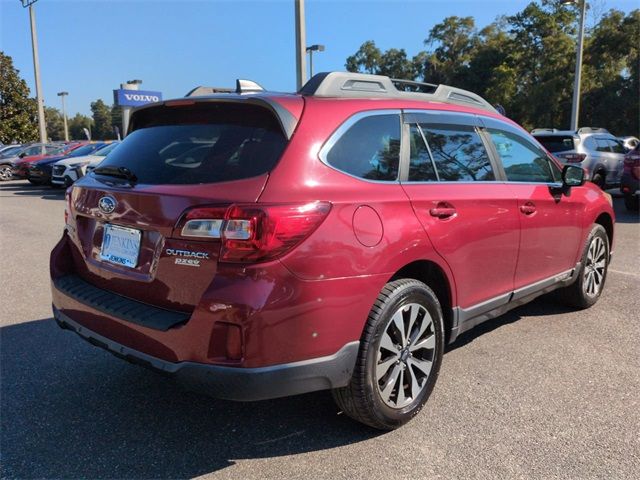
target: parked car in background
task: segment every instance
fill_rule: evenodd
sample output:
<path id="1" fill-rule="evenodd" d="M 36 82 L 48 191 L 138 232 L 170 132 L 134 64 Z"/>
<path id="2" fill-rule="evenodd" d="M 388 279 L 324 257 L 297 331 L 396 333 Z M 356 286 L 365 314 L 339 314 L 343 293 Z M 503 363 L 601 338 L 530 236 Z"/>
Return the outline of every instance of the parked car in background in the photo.
<path id="1" fill-rule="evenodd" d="M 36 185 L 51 185 L 52 172 L 54 164 L 59 161 L 65 159 L 70 159 L 89 155 L 98 150 L 106 145 L 106 142 L 93 142 L 81 146 L 65 156 L 57 155 L 43 158 L 43 159 L 29 165 L 28 178 L 29 182 Z"/>
<path id="2" fill-rule="evenodd" d="M 73 157 L 58 161 L 53 166 L 51 184 L 54 186 L 64 186 L 68 187 L 80 178 L 84 176 L 88 168 L 94 167 L 100 163 L 108 154 L 116 148 L 119 142 L 111 142 L 89 155 Z"/>
<path id="3" fill-rule="evenodd" d="M 627 150 L 630 151 L 634 150 L 636 147 L 640 145 L 640 139 L 637 138 L 633 136 L 626 136 L 624 137 L 620 137 L 620 139 Z"/>
<path id="4" fill-rule="evenodd" d="M 29 175 L 29 168 L 31 164 L 50 156 L 66 156 L 74 150 L 84 145 L 84 142 L 77 142 L 75 143 L 61 143 L 53 144 L 51 149 L 47 150 L 43 156 L 42 154 L 31 156 L 25 156 L 12 162 L 12 179 L 27 179 Z"/>
<path id="5" fill-rule="evenodd" d="M 129 135 L 100 165 L 66 191 L 65 229 L 50 258 L 54 317 L 60 326 L 123 358 L 173 376 L 193 388 L 230 400 L 257 400 L 330 389 L 344 414 L 378 429 L 395 429 L 418 414 L 435 386 L 446 344 L 476 325 L 555 289 L 568 305 L 585 309 L 595 304 L 604 288 L 614 231 L 611 197 L 584 179 L 584 170 L 577 165 L 562 166 L 530 135 L 473 92 L 373 75 L 334 72 L 315 75 L 297 94 L 261 92 L 254 82 L 238 81 L 237 93 L 197 96 L 151 104 L 133 111 Z"/>
<path id="6" fill-rule="evenodd" d="M 621 182 L 621 191 L 624 197 L 625 207 L 631 211 L 638 211 L 640 207 L 640 143 L 636 148 L 627 154 L 624 161 L 624 167 Z"/>
<path id="7" fill-rule="evenodd" d="M 15 145 L 3 145 L 0 149 L 0 158 L 2 158 L 8 156 L 13 156 L 13 152 L 18 152 L 22 147 L 23 149 L 23 145 L 19 144 Z"/>
<path id="8" fill-rule="evenodd" d="M 50 154 L 53 154 L 60 151 L 61 147 L 60 145 L 35 143 L 33 144 L 26 145 L 17 150 L 13 151 L 6 156 L 0 157 L 0 181 L 5 181 L 13 179 L 13 174 L 14 164 L 25 158 L 30 158 L 39 157 L 36 160 Z M 44 155 L 43 152 L 43 146 L 44 148 Z"/>
<path id="9" fill-rule="evenodd" d="M 578 165 L 585 169 L 588 179 L 603 189 L 618 186 L 621 179 L 624 157 L 627 151 L 621 140 L 614 136 L 605 129 L 584 127 L 575 132 L 548 128 L 540 128 L 532 130 L 532 135 L 549 151 L 564 163 Z"/>

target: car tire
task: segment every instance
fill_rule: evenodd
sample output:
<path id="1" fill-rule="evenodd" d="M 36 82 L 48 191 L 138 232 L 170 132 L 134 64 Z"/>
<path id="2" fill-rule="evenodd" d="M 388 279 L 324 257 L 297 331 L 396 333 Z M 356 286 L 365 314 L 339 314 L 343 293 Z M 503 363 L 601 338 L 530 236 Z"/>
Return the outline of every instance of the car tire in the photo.
<path id="1" fill-rule="evenodd" d="M 418 414 L 432 392 L 438 376 L 444 348 L 444 332 L 442 312 L 439 301 L 433 291 L 422 282 L 412 279 L 400 279 L 386 284 L 376 300 L 369 314 L 361 339 L 357 360 L 349 385 L 332 391 L 334 399 L 340 409 L 351 418 L 377 429 L 390 430 L 400 427 Z"/>
<path id="2" fill-rule="evenodd" d="M 625 194 L 624 197 L 624 202 L 625 206 L 628 211 L 636 212 L 640 210 L 640 196 L 629 194 Z"/>
<path id="3" fill-rule="evenodd" d="M 605 175 L 601 172 L 596 172 L 593 176 L 591 180 L 591 182 L 598 186 L 600 189 L 604 190 L 606 186 L 606 182 Z"/>
<path id="4" fill-rule="evenodd" d="M 1 165 L 0 168 L 0 181 L 7 181 L 12 180 L 13 176 L 12 171 L 12 167 L 9 165 Z"/>
<path id="5" fill-rule="evenodd" d="M 33 185 L 37 186 L 41 186 L 44 185 L 44 182 L 32 179 L 33 178 L 28 178 L 27 180 Z"/>
<path id="6" fill-rule="evenodd" d="M 609 240 L 603 225 L 595 224 L 592 228 L 585 244 L 577 279 L 569 286 L 559 290 L 559 297 L 564 304 L 579 309 L 589 308 L 597 302 L 601 294 L 605 284 L 609 262 Z"/>

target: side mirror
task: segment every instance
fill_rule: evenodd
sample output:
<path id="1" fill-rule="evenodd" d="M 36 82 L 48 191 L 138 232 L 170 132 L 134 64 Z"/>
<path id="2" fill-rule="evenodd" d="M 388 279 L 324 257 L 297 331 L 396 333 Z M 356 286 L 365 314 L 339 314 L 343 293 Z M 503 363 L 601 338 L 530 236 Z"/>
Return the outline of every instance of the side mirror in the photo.
<path id="1" fill-rule="evenodd" d="M 565 165 L 562 172 L 562 182 L 564 187 L 576 187 L 584 185 L 585 181 L 585 174 L 584 169 L 580 167 L 575 165 Z"/>
<path id="2" fill-rule="evenodd" d="M 23 158 L 27 155 L 24 153 L 25 152 L 21 153 L 17 156 L 20 158 Z"/>

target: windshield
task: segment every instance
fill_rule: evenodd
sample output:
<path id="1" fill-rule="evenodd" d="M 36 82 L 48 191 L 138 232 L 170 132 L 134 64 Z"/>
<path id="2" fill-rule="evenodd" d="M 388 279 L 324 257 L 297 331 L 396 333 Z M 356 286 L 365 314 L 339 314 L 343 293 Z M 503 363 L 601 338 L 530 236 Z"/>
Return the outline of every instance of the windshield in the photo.
<path id="1" fill-rule="evenodd" d="M 11 147 L 6 149 L 0 153 L 0 158 L 5 158 L 14 156 L 18 154 L 19 152 L 23 147 L 21 146 L 14 146 L 16 147 Z"/>
<path id="2" fill-rule="evenodd" d="M 146 184 L 196 184 L 221 182 L 248 178 L 264 174 L 273 168 L 284 150 L 287 141 L 276 118 L 268 109 L 254 105 L 204 102 L 184 107 L 173 107 L 159 106 L 140 111 L 134 118 L 132 131 L 114 152 L 103 161 L 98 170 L 109 171 L 124 167 L 136 177 L 138 182 Z"/>
<path id="3" fill-rule="evenodd" d="M 85 156 L 90 154 L 98 148 L 100 148 L 100 144 L 90 144 L 83 146 L 76 149 L 72 151 L 69 155 L 69 157 L 72 157 Z"/>
<path id="4" fill-rule="evenodd" d="M 104 157 L 105 156 L 113 150 L 114 150 L 117 145 L 119 144 L 118 142 L 114 142 L 101 148 L 92 155 Z"/>
<path id="5" fill-rule="evenodd" d="M 572 136 L 553 135 L 549 136 L 534 136 L 548 151 L 552 153 L 566 151 L 575 149 L 574 139 Z"/>

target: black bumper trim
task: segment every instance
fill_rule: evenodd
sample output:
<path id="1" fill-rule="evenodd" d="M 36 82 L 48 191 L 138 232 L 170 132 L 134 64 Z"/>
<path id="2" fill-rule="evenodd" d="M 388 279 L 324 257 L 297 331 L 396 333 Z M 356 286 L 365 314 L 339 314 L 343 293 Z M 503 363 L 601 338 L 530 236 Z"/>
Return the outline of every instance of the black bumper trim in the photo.
<path id="1" fill-rule="evenodd" d="M 169 375 L 188 388 L 221 399 L 240 401 L 252 401 L 263 400 L 346 386 L 349 382 L 354 368 L 359 348 L 359 341 L 349 342 L 333 355 L 296 362 L 265 367 L 251 368 L 230 367 L 189 362 L 172 363 L 143 353 L 120 344 L 98 334 L 82 326 L 57 309 L 53 307 L 54 318 L 61 328 L 71 330 L 92 344 L 100 347 L 119 357 L 131 362 Z"/>
<path id="2" fill-rule="evenodd" d="M 168 310 L 152 306 L 97 287 L 85 281 L 76 275 L 67 275 L 54 280 L 54 286 L 62 293 L 94 309 L 111 316 L 133 323 L 156 330 L 165 331 L 175 326 L 186 323 L 191 316 L 186 313 Z"/>

